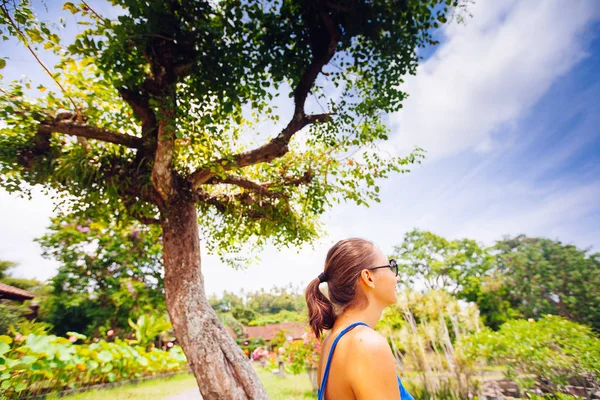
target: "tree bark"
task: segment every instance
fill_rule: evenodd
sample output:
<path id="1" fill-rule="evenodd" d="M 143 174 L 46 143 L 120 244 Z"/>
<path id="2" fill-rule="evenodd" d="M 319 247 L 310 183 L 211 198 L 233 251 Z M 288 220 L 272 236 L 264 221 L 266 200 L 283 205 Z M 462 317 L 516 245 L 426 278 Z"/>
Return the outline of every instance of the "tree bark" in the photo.
<path id="1" fill-rule="evenodd" d="M 260 380 L 245 355 L 226 330 L 206 298 L 203 277 L 201 270 L 199 235 L 196 209 L 192 202 L 179 200 L 169 205 L 162 222 L 164 254 L 166 305 L 179 343 L 183 348 L 204 400 L 221 399 L 268 399 Z"/>

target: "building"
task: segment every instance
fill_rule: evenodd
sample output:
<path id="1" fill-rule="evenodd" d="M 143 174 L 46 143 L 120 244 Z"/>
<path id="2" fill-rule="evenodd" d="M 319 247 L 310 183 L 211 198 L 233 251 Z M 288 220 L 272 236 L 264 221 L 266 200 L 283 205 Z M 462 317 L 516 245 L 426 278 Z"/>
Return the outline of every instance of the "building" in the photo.
<path id="1" fill-rule="evenodd" d="M 262 338 L 267 342 L 274 338 L 277 333 L 282 330 L 286 330 L 288 336 L 291 336 L 292 340 L 296 340 L 301 339 L 303 334 L 307 331 L 308 325 L 303 322 L 284 322 L 276 324 L 270 324 L 262 326 L 244 326 L 244 333 L 246 338 Z"/>
<path id="2" fill-rule="evenodd" d="M 22 303 L 26 300 L 34 299 L 36 296 L 24 290 L 8 285 L 4 283 L 0 282 L 0 299 L 4 299 L 18 301 Z"/>

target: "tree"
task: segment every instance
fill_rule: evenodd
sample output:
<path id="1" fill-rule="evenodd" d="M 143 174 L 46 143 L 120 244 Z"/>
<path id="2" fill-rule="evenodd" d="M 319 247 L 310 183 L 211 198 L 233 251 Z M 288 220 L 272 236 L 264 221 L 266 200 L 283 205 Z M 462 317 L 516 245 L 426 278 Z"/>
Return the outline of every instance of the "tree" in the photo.
<path id="1" fill-rule="evenodd" d="M 509 302 L 527 318 L 540 318 L 547 314 L 555 314 L 578 322 L 587 324 L 599 332 L 600 330 L 600 253 L 589 254 L 589 250 L 582 250 L 572 245 L 544 238 L 529 238 L 523 234 L 513 238 L 505 238 L 496 243 L 499 268 L 505 277 L 504 284 L 508 290 L 507 297 Z"/>
<path id="2" fill-rule="evenodd" d="M 273 287 L 271 290 L 267 291 L 263 288 L 259 290 L 250 292 L 246 294 L 246 306 L 251 309 L 260 314 L 266 315 L 269 314 L 276 314 L 283 310 L 292 311 L 303 311 L 306 307 L 304 295 L 293 291 L 292 287 Z"/>
<path id="3" fill-rule="evenodd" d="M 105 18 L 85 4 L 65 3 L 64 8 L 91 24 L 67 47 L 49 25 L 36 19 L 28 0 L 16 4 L 4 2 L 0 7 L 2 30 L 17 38 L 35 57 L 42 47 L 61 57 L 51 76 L 62 92 L 35 99 L 26 97 L 22 83 L 14 82 L 0 97 L 0 168 L 1 184 L 7 191 L 27 193 L 29 185 L 41 185 L 82 216 L 93 219 L 98 215 L 131 215 L 146 224 L 160 224 L 163 239 L 166 303 L 176 335 L 186 354 L 204 398 L 266 399 L 266 394 L 249 363 L 229 335 L 206 299 L 200 261 L 200 230 L 207 239 L 208 249 L 224 256 L 238 252 L 245 242 L 258 249 L 268 241 L 278 246 L 295 245 L 316 239 L 321 231 L 319 216 L 334 204 L 350 199 L 360 205 L 379 200 L 376 180 L 407 169 L 423 156 L 419 149 L 405 157 L 386 156 L 377 145 L 388 138 L 383 116 L 400 108 L 405 95 L 399 87 L 405 74 L 414 74 L 418 63 L 417 47 L 435 44 L 430 31 L 444 21 L 458 0 L 353 1 L 281 0 L 266 1 L 112 0 L 123 11 L 116 21 Z M 258 123 L 278 120 L 288 118 L 277 135 L 268 139 Z M 288 94 L 292 111 L 285 114 L 273 106 Z M 259 145 L 240 138 L 245 133 L 257 134 Z"/>
<path id="4" fill-rule="evenodd" d="M 128 329 L 128 318 L 137 319 L 140 314 L 149 311 L 165 311 L 162 251 L 159 226 L 145 226 L 137 222 L 92 220 L 68 214 L 61 214 L 52 219 L 48 234 L 36 240 L 42 247 L 44 257 L 55 259 L 61 263 L 57 273 L 51 280 L 52 294 L 42 302 L 41 317 L 55 326 L 56 333 L 62 335 L 69 331 L 83 332 L 89 335 L 97 334 L 99 330 Z"/>
<path id="5" fill-rule="evenodd" d="M 243 307 L 244 303 L 243 299 L 232 292 L 224 291 L 223 296 L 219 297 L 215 295 L 210 296 L 208 300 L 212 308 L 218 313 L 225 313 L 230 312 L 236 307 Z"/>
<path id="6" fill-rule="evenodd" d="M 493 260 L 487 249 L 471 239 L 449 240 L 430 232 L 415 229 L 406 234 L 402 243 L 394 248 L 394 256 L 398 262 L 402 282 L 413 285 L 417 282 L 422 282 L 427 289 L 444 289 L 455 295 L 473 285 L 479 286 L 481 279 L 493 265 Z"/>
<path id="7" fill-rule="evenodd" d="M 0 280 L 2 280 L 9 276 L 8 270 L 9 270 L 17 266 L 17 263 L 11 261 L 1 260 L 0 261 Z"/>
<path id="8" fill-rule="evenodd" d="M 248 323 L 256 318 L 257 316 L 255 311 L 249 308 L 241 306 L 237 306 L 232 309 L 232 316 L 243 325 L 248 325 Z"/>
<path id="9" fill-rule="evenodd" d="M 424 284 L 426 289 L 431 290 L 443 289 L 461 299 L 477 303 L 484 324 L 496 330 L 504 323 L 510 319 L 519 316 L 505 296 L 507 289 L 503 284 L 503 276 L 498 270 L 496 262 L 489 249 L 471 239 L 449 240 L 433 233 L 416 229 L 406 234 L 402 244 L 395 247 L 394 252 L 399 264 L 399 270 L 404 284 L 412 286 L 419 283 Z"/>

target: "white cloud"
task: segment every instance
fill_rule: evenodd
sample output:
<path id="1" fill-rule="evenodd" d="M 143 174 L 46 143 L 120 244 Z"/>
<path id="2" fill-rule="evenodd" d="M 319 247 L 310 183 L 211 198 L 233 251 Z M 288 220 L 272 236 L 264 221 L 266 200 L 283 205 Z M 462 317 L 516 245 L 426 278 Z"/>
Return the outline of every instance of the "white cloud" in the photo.
<path id="1" fill-rule="evenodd" d="M 594 0 L 566 2 L 555 0 L 541 0 L 505 1 L 479 0 L 469 9 L 474 18 L 466 20 L 466 25 L 451 24 L 444 30 L 445 40 L 433 56 L 419 66 L 417 76 L 408 78 L 404 88 L 410 94 L 402 110 L 391 117 L 394 133 L 392 142 L 398 150 L 412 149 L 416 145 L 426 149 L 430 158 L 448 156 L 466 149 L 489 153 L 496 145 L 493 135 L 521 116 L 547 91 L 551 84 L 585 56 L 584 42 L 580 37 L 589 23 L 600 16 L 600 3 Z"/>

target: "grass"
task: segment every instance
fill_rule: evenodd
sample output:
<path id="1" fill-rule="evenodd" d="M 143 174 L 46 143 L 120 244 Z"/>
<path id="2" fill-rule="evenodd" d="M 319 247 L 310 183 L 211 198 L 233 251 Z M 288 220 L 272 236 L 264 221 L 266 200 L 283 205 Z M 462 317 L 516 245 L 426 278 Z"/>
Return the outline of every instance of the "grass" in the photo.
<path id="1" fill-rule="evenodd" d="M 129 400 L 150 400 L 160 399 L 197 388 L 195 378 L 190 374 L 181 374 L 168 378 L 145 381 L 139 383 L 120 386 L 115 388 L 100 390 L 95 390 L 59 398 L 66 400 L 124 399 Z M 306 374 L 296 375 L 288 375 L 284 378 L 280 378 L 267 369 L 254 367 L 263 384 L 268 395 L 271 400 L 284 400 L 317 399 L 316 395 L 313 395 L 311 384 Z M 48 397 L 48 399 L 58 399 L 57 395 Z"/>
<path id="2" fill-rule="evenodd" d="M 268 395 L 271 400 L 287 400 L 310 399 L 317 399 L 316 395 L 313 394 L 311 384 L 307 374 L 293 375 L 287 374 L 284 379 L 275 375 L 267 369 L 255 368 L 266 390 Z"/>
<path id="3" fill-rule="evenodd" d="M 59 399 L 76 400 L 115 399 L 136 400 L 154 400 L 177 394 L 197 387 L 195 379 L 192 374 L 181 374 L 167 378 L 144 381 L 136 384 L 129 384 L 118 387 L 107 389 L 90 391 L 62 397 Z M 48 396 L 47 399 L 58 399 L 58 396 Z"/>

